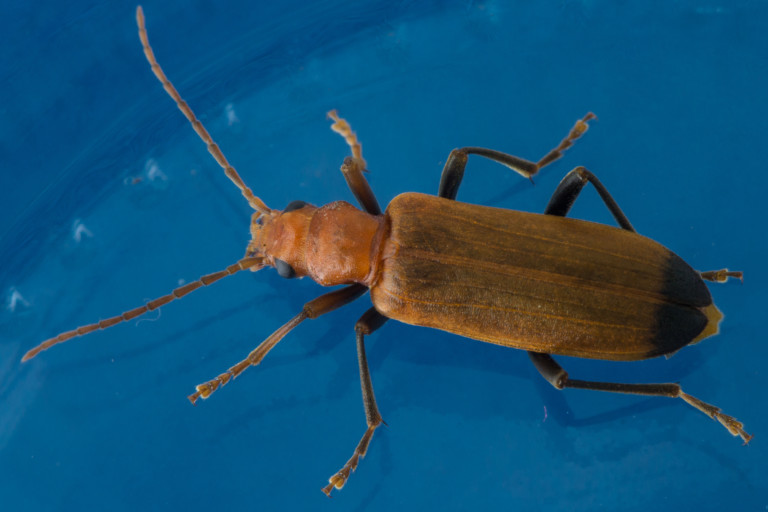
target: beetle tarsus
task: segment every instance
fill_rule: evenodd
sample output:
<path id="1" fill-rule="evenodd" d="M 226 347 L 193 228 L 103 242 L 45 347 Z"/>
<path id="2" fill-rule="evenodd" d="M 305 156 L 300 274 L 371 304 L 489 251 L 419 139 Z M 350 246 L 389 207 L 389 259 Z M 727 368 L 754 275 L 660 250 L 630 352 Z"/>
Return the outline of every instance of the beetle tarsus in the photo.
<path id="1" fill-rule="evenodd" d="M 723 283 L 727 282 L 729 278 L 734 278 L 738 279 L 743 283 L 743 272 L 739 271 L 730 271 L 726 268 L 715 271 L 708 271 L 700 273 L 702 279 L 707 280 L 712 282 Z"/>
<path id="2" fill-rule="evenodd" d="M 741 422 L 730 416 L 722 413 L 720 408 L 707 403 L 680 390 L 678 396 L 686 402 L 721 423 L 732 435 L 741 437 L 745 444 L 749 443 L 753 436 L 749 434 L 745 431 Z"/>
<path id="3" fill-rule="evenodd" d="M 583 118 L 577 121 L 566 137 L 562 140 L 560 144 L 536 163 L 538 169 L 550 164 L 562 157 L 565 151 L 573 145 L 575 141 L 583 135 L 589 128 L 588 122 L 597 119 L 596 115 L 589 111 Z"/>
<path id="4" fill-rule="evenodd" d="M 727 428 L 732 435 L 741 437 L 745 445 L 749 443 L 753 436 L 744 431 L 742 423 L 730 416 L 717 412 L 715 418 L 726 428 Z"/>
<path id="5" fill-rule="evenodd" d="M 343 118 L 339 117 L 337 112 L 335 109 L 327 112 L 327 117 L 335 122 L 331 126 L 332 130 L 342 136 L 349 146 L 354 158 L 359 160 L 362 164 L 362 168 L 365 169 L 367 165 L 362 155 L 362 149 L 361 144 L 358 140 L 355 132 L 351 128 L 348 122 Z"/>
<path id="6" fill-rule="evenodd" d="M 187 397 L 194 406 L 198 398 L 206 399 L 218 388 L 228 383 L 235 375 L 230 368 L 230 370 L 207 382 L 196 386 L 196 392 L 193 394 Z"/>
<path id="7" fill-rule="evenodd" d="M 236 377 L 247 367 L 251 364 L 248 359 L 247 359 L 237 364 L 215 378 L 202 384 L 196 385 L 196 392 L 187 397 L 194 406 L 198 398 L 207 399 L 220 387 L 225 385 L 232 379 Z"/>
<path id="8" fill-rule="evenodd" d="M 371 439 L 374 431 L 382 422 L 379 417 L 378 423 L 369 426 L 356 448 L 353 455 L 341 469 L 329 479 L 329 484 L 321 490 L 330 498 L 333 488 L 340 489 L 344 486 L 350 474 L 356 469 L 360 459 L 364 457 Z"/>

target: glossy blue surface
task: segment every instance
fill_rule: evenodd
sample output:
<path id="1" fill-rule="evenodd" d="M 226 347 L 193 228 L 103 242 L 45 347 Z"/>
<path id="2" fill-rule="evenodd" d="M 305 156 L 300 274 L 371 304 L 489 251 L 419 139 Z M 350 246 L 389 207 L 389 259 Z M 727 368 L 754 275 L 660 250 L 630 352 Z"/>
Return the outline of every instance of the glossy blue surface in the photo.
<path id="1" fill-rule="evenodd" d="M 765 296 L 766 285 L 765 136 L 768 131 L 768 4 L 759 1 L 635 2 L 545 0 L 541 2 L 145 2 L 150 39 L 161 64 L 248 184 L 270 207 L 281 208 L 294 198 L 321 204 L 340 199 L 354 201 L 337 168 L 349 151 L 324 117 L 336 107 L 361 137 L 372 186 L 383 205 L 401 191 L 435 192 L 444 160 L 453 147 L 477 144 L 536 160 L 559 141 L 578 118 L 593 110 L 600 118 L 570 152 L 531 183 L 495 164 L 471 159 L 459 200 L 541 212 L 561 177 L 575 165 L 585 165 L 601 178 L 640 233 L 662 242 L 701 270 L 728 267 L 745 271 L 746 281 L 710 286 L 726 318 L 720 335 L 672 357 L 638 363 L 610 363 L 560 358 L 574 378 L 636 382 L 680 382 L 687 391 L 739 418 L 756 438 L 746 448 L 716 423 L 678 400 L 555 390 L 540 378 L 524 353 L 392 322 L 369 338 L 368 355 L 379 405 L 388 426 L 377 431 L 368 454 L 343 490 L 329 500 L 319 490 L 348 457 L 365 429 L 352 328 L 370 303 L 368 298 L 295 329 L 263 362 L 194 408 L 185 396 L 239 360 L 322 290 L 309 280 L 284 281 L 271 270 L 231 277 L 140 319 L 54 348 L 22 366 L 19 358 L 37 343 L 65 330 L 128 310 L 241 258 L 248 239 L 249 209 L 158 84 L 141 54 L 131 2 L 9 2 L 0 20 L 1 175 L 0 286 L 6 304 L 0 315 L 0 502 L 3 510 L 574 510 L 763 510 L 768 504 Z M 611 223 L 611 218 L 591 189 L 574 206 L 573 216 Z"/>

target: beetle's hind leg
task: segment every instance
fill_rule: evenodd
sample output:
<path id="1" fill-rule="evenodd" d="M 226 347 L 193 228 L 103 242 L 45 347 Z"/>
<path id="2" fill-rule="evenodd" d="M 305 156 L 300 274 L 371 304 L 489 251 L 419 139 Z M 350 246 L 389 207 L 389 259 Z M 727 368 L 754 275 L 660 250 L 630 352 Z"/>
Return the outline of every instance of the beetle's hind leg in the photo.
<path id="1" fill-rule="evenodd" d="M 347 462 L 336 474 L 329 479 L 329 484 L 321 490 L 329 497 L 333 488 L 341 489 L 352 471 L 356 469 L 360 458 L 364 457 L 373 434 L 376 428 L 383 423 L 375 399 L 364 346 L 364 336 L 370 334 L 383 325 L 389 319 L 379 313 L 374 308 L 370 308 L 358 321 L 355 326 L 359 367 L 363 401 L 365 410 L 367 429 L 357 446 L 352 457 Z"/>
<path id="2" fill-rule="evenodd" d="M 588 183 L 592 183 L 601 198 L 619 225 L 624 229 L 635 232 L 633 227 L 616 202 L 604 186 L 595 175 L 580 165 L 568 173 L 559 184 L 552 196 L 544 212 L 546 214 L 560 216 L 566 216 L 583 188 Z"/>
<path id="3" fill-rule="evenodd" d="M 521 175 L 530 179 L 542 168 L 562 157 L 565 150 L 571 147 L 577 139 L 581 137 L 588 129 L 588 121 L 596 119 L 595 115 L 590 112 L 576 123 L 565 138 L 558 145 L 537 162 L 531 161 L 508 154 L 489 149 L 477 147 L 466 147 L 452 150 L 443 168 L 438 192 L 438 196 L 449 199 L 455 199 L 462 180 L 469 155 L 474 154 L 493 160 L 511 169 Z"/>
<path id="4" fill-rule="evenodd" d="M 651 396 L 659 396 L 682 399 L 687 403 L 714 419 L 718 420 L 733 436 L 740 436 L 746 444 L 751 440 L 752 436 L 744 431 L 742 423 L 730 416 L 723 414 L 719 408 L 704 402 L 684 392 L 678 384 L 673 383 L 651 384 L 631 384 L 587 381 L 571 379 L 566 371 L 548 354 L 528 352 L 531 359 L 537 369 L 548 382 L 558 389 L 572 388 Z"/>
<path id="5" fill-rule="evenodd" d="M 700 272 L 701 278 L 710 281 L 720 283 L 725 283 L 730 278 L 735 278 L 741 280 L 743 283 L 743 272 L 739 271 L 730 271 L 726 268 L 715 271 L 710 271 Z"/>
<path id="6" fill-rule="evenodd" d="M 720 409 L 683 392 L 679 385 L 674 383 L 650 384 L 629 384 L 586 381 L 570 379 L 567 372 L 548 354 L 528 351 L 528 355 L 541 375 L 557 389 L 572 388 L 641 395 L 680 398 L 707 415 L 718 420 L 733 436 L 740 436 L 746 444 L 753 437 L 745 432 L 742 423 L 730 416 L 721 413 Z M 565 176 L 553 194 L 545 210 L 544 214 L 566 216 L 586 183 L 592 183 L 619 225 L 629 231 L 635 231 L 631 224 L 607 190 L 595 176 L 583 167 L 577 167 Z M 702 278 L 716 281 L 725 280 L 729 277 L 741 277 L 741 273 L 724 270 L 701 273 Z"/>

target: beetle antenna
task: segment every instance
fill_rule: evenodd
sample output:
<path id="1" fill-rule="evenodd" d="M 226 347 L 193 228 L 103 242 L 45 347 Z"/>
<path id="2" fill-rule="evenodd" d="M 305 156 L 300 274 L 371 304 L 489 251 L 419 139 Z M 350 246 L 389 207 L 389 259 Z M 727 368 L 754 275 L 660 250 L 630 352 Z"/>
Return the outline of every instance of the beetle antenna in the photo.
<path id="1" fill-rule="evenodd" d="M 97 330 L 102 330 L 132 319 L 165 305 L 203 286 L 207 286 L 216 281 L 239 271 L 249 269 L 255 271 L 264 266 L 262 257 L 247 257 L 221 271 L 203 276 L 197 280 L 177 288 L 169 294 L 153 300 L 142 306 L 125 312 L 120 315 L 87 325 L 60 334 L 43 342 L 26 353 L 22 358 L 22 362 L 29 360 L 41 352 L 55 345 L 76 337 L 90 333 Z"/>
<path id="2" fill-rule="evenodd" d="M 262 200 L 255 196 L 249 187 L 245 184 L 240 176 L 227 160 L 222 152 L 203 125 L 197 118 L 189 106 L 183 99 L 165 74 L 156 59 L 149 42 L 142 8 L 138 5 L 136 13 L 136 18 L 141 42 L 145 56 L 150 65 L 153 72 L 168 94 L 176 103 L 178 107 L 188 120 L 197 134 L 206 144 L 209 152 L 223 169 L 227 177 L 237 186 L 252 208 L 262 214 L 267 214 L 271 211 Z"/>

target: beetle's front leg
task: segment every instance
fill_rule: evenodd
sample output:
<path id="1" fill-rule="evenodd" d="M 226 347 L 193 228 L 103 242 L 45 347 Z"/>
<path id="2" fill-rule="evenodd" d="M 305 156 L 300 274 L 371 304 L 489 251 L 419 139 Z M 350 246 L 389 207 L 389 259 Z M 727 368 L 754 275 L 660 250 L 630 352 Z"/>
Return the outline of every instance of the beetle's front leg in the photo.
<path id="1" fill-rule="evenodd" d="M 718 420 L 733 436 L 740 436 L 746 445 L 753 437 L 743 429 L 743 424 L 731 416 L 723 414 L 719 408 L 704 402 L 682 391 L 681 387 L 675 383 L 647 384 L 633 384 L 587 381 L 571 379 L 568 374 L 549 354 L 537 353 L 528 351 L 529 355 L 536 368 L 545 379 L 557 389 L 561 390 L 567 388 L 583 389 L 618 393 L 680 398 L 690 405 L 714 419 Z"/>
<path id="2" fill-rule="evenodd" d="M 221 386 L 225 385 L 232 379 L 236 378 L 248 367 L 258 365 L 272 348 L 289 332 L 306 319 L 313 319 L 334 310 L 355 300 L 368 290 L 364 285 L 353 284 L 320 296 L 306 303 L 301 312 L 275 331 L 244 359 L 215 378 L 202 384 L 196 386 L 196 392 L 188 396 L 189 401 L 194 405 L 199 398 L 206 399 Z"/>
<path id="3" fill-rule="evenodd" d="M 339 489 L 343 487 L 352 471 L 356 469 L 360 458 L 364 457 L 373 434 L 375 430 L 383 421 L 378 409 L 375 399 L 364 346 L 364 336 L 372 333 L 384 324 L 389 319 L 378 312 L 374 308 L 370 308 L 358 321 L 355 326 L 362 393 L 367 425 L 367 429 L 357 446 L 352 456 L 342 468 L 342 469 L 329 479 L 329 484 L 321 490 L 329 496 L 334 487 Z"/>
<path id="4" fill-rule="evenodd" d="M 453 150 L 449 155 L 441 175 L 441 179 L 437 196 L 449 199 L 455 199 L 462 180 L 469 155 L 475 154 L 497 162 L 530 179 L 542 168 L 563 156 L 565 150 L 572 146 L 574 142 L 588 130 L 588 121 L 597 118 L 591 111 L 583 118 L 578 120 L 567 136 L 561 141 L 559 145 L 537 162 L 533 162 L 512 155 L 489 149 L 477 147 L 466 147 Z"/>
<path id="5" fill-rule="evenodd" d="M 342 136 L 350 147 L 352 156 L 345 159 L 342 165 L 341 170 L 350 189 L 353 193 L 361 206 L 365 211 L 373 215 L 381 215 L 381 209 L 377 200 L 368 182 L 363 173 L 367 172 L 366 163 L 362 155 L 362 148 L 355 133 L 345 119 L 339 117 L 336 111 L 332 110 L 326 115 L 335 122 L 331 127 L 331 129 Z"/>

